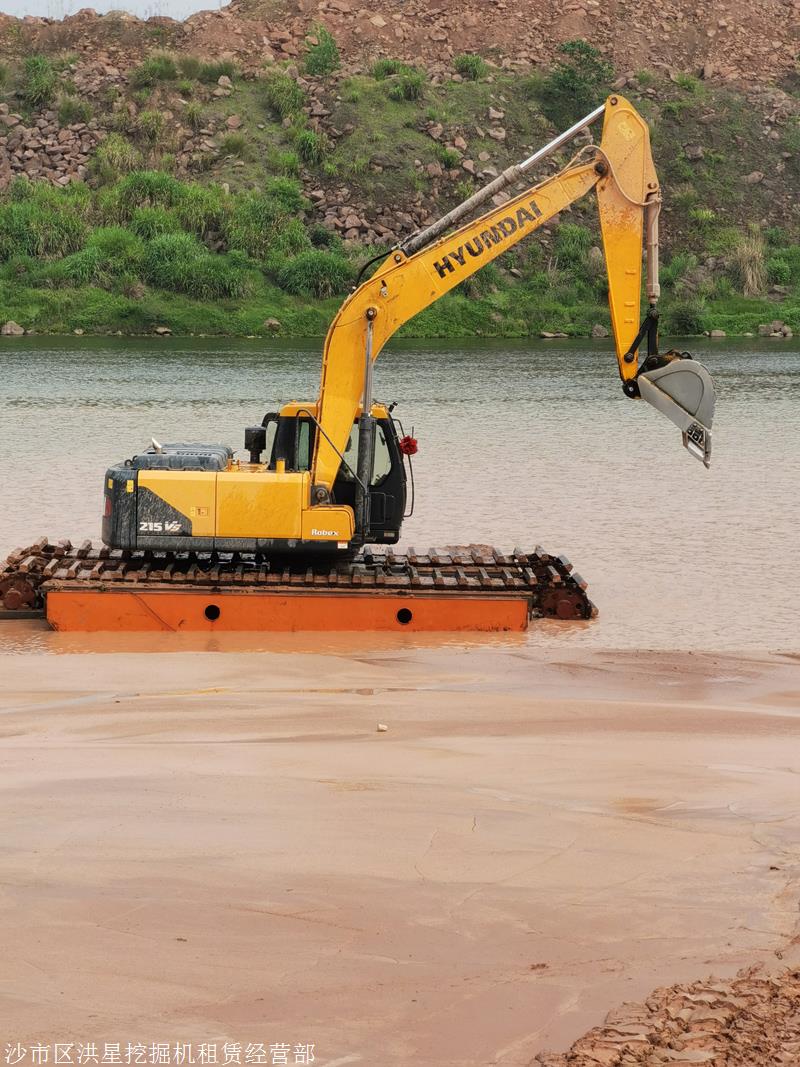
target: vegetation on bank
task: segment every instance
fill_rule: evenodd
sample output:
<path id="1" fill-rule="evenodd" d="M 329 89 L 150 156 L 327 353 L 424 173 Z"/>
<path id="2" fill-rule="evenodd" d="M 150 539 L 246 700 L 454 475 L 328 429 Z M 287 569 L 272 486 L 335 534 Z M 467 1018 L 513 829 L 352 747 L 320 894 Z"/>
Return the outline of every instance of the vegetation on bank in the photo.
<path id="1" fill-rule="evenodd" d="M 154 53 L 130 77 L 131 108 L 120 98 L 109 101 L 109 133 L 96 150 L 88 180 L 60 188 L 18 176 L 0 196 L 0 322 L 10 319 L 38 332 L 146 332 L 163 325 L 178 333 L 320 335 L 364 262 L 389 247 L 359 245 L 323 223 L 303 189 L 351 189 L 354 203 L 390 204 L 435 194 L 442 213 L 481 184 L 462 164 L 466 153 L 431 135 L 431 125 L 468 132 L 470 158 L 484 157 L 498 171 L 593 107 L 608 91 L 614 73 L 594 48 L 581 41 L 567 43 L 552 71 L 523 78 L 499 71 L 475 54 L 454 57 L 453 80 L 434 85 L 423 71 L 396 59 L 379 59 L 368 74 L 341 76 L 337 44 L 324 27 L 315 27 L 308 38 L 303 73 L 330 85 L 331 122 L 346 132 L 334 141 L 308 121 L 307 89 L 289 69 L 273 67 L 254 83 L 237 79 L 233 65 Z M 656 84 L 644 71 L 627 91 L 652 123 L 654 148 L 667 199 L 663 232 L 671 238 L 662 270 L 662 327 L 669 334 L 694 334 L 713 329 L 745 334 L 776 318 L 800 332 L 800 236 L 791 227 L 769 224 L 779 207 L 768 185 L 742 183 L 742 172 L 773 166 L 790 186 L 800 147 L 800 131 L 792 124 L 765 145 L 760 119 L 744 98 L 684 76 Z M 527 336 L 545 330 L 586 336 L 596 324 L 608 325 L 605 272 L 593 208 L 584 201 L 554 226 L 507 253 L 415 319 L 403 332 L 420 337 Z M 32 117 L 43 108 L 55 108 L 62 125 L 89 121 L 88 103 L 73 95 L 52 60 L 34 55 L 26 60 L 8 89 Z M 235 111 L 244 124 L 217 138 L 216 152 L 199 159 L 196 175 L 178 177 L 164 106 L 183 107 L 182 122 L 196 131 L 234 111 L 233 104 L 210 93 L 221 77 L 235 80 Z M 502 138 L 490 129 L 492 112 L 502 118 Z"/>

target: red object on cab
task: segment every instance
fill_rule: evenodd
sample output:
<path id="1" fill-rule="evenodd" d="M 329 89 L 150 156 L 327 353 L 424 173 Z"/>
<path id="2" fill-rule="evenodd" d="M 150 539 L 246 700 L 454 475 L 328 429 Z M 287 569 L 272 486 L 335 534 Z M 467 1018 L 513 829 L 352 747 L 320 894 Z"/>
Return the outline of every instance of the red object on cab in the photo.
<path id="1" fill-rule="evenodd" d="M 416 438 L 410 435 L 406 435 L 399 440 L 398 445 L 400 452 L 405 455 L 411 456 L 417 454 L 418 450 L 418 442 Z"/>

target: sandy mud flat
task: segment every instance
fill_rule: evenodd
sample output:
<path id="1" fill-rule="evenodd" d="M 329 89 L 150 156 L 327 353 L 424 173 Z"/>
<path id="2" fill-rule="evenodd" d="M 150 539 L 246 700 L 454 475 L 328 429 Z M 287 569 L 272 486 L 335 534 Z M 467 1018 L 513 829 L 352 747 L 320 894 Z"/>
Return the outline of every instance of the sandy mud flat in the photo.
<path id="1" fill-rule="evenodd" d="M 470 646 L 312 649 L 218 655 L 153 651 L 55 654 L 20 650 L 0 656 L 0 947 L 0 1042 L 314 1043 L 316 1064 L 445 1065 L 528 1064 L 549 1049 L 555 1063 L 740 1062 L 676 1031 L 720 1030 L 749 1010 L 773 1022 L 769 1058 L 741 1062 L 786 1062 L 799 1016 L 797 979 L 772 977 L 797 964 L 800 830 L 800 657 L 745 657 L 547 648 L 530 641 L 476 642 Z M 700 1001 L 693 982 L 713 974 L 721 992 Z M 656 1054 L 649 1036 L 660 1027 L 666 1052 Z M 745 966 L 750 987 L 725 984 Z M 717 1012 L 716 1023 L 690 1015 L 698 1007 Z M 580 1038 L 615 1010 L 605 1030 Z M 651 993 L 679 982 L 682 992 Z"/>

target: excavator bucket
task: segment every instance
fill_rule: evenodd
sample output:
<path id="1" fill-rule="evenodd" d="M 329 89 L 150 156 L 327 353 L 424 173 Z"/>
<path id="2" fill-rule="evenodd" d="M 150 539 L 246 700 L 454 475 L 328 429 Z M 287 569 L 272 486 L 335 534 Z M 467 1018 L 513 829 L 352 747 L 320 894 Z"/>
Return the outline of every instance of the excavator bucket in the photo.
<path id="1" fill-rule="evenodd" d="M 706 467 L 710 467 L 711 445 L 711 430 L 715 406 L 715 391 L 713 381 L 708 371 L 701 365 L 687 357 L 677 357 L 658 369 L 641 372 L 636 379 L 641 397 L 672 421 L 682 431 L 683 443 L 691 455 L 703 462 Z"/>

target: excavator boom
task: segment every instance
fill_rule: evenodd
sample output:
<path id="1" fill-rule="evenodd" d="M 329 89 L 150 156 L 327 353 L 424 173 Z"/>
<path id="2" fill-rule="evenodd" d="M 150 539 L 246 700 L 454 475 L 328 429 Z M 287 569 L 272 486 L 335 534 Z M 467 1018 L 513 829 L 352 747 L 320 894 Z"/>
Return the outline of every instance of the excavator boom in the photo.
<path id="1" fill-rule="evenodd" d="M 654 324 L 658 287 L 657 223 L 661 192 L 651 154 L 648 126 L 632 105 L 621 96 L 611 96 L 605 104 L 546 147 L 504 174 L 441 220 L 395 249 L 368 280 L 359 286 L 344 303 L 329 328 L 324 347 L 319 407 L 319 433 L 312 468 L 312 484 L 318 500 L 325 500 L 335 479 L 355 417 L 371 403 L 371 366 L 391 336 L 409 319 L 573 204 L 592 189 L 596 190 L 609 286 L 609 306 L 620 376 L 628 396 L 644 398 L 696 439 L 701 432 L 707 442 L 702 458 L 708 459 L 714 390 L 709 376 L 673 353 L 663 358 L 674 368 L 657 379 L 648 378 L 659 360 L 654 328 L 647 331 L 649 367 L 639 365 L 640 320 L 643 232 L 647 224 L 649 324 Z M 599 146 L 586 145 L 563 171 L 533 186 L 450 233 L 441 233 L 488 199 L 503 197 L 505 188 L 522 179 L 542 159 L 602 115 L 603 133 Z M 691 411 L 682 404 L 692 403 L 699 392 L 704 399 Z M 647 383 L 643 392 L 638 384 L 640 377 Z"/>

